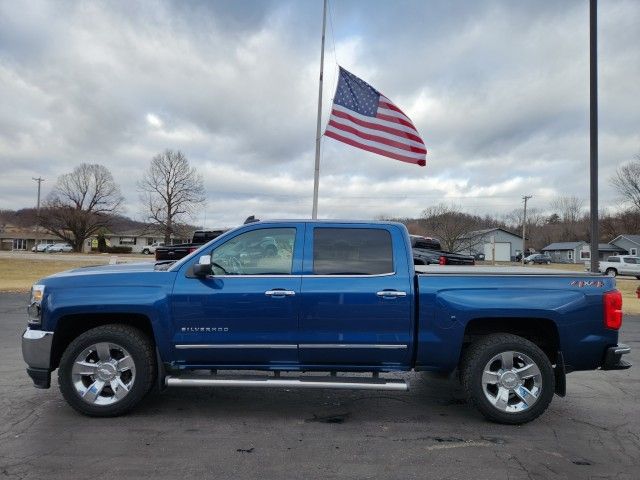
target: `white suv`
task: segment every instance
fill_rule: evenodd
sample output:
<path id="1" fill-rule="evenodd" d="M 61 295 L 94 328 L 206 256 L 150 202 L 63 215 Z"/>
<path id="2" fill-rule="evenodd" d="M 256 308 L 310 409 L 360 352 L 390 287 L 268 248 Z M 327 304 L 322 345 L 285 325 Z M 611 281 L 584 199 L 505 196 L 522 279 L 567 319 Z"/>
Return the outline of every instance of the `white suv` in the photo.
<path id="1" fill-rule="evenodd" d="M 625 255 L 608 257 L 606 261 L 599 263 L 599 271 L 610 276 L 625 275 L 634 276 L 640 280 L 640 257 Z"/>
<path id="2" fill-rule="evenodd" d="M 164 246 L 164 242 L 155 242 L 143 248 L 142 251 L 143 254 L 155 254 L 156 248 Z"/>

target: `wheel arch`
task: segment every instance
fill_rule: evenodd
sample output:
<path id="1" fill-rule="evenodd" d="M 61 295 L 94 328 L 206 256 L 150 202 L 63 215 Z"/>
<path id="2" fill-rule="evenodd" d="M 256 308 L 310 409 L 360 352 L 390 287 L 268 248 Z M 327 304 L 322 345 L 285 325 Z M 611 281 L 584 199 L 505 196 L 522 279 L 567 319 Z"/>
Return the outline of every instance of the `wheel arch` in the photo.
<path id="1" fill-rule="evenodd" d="M 69 344 L 76 338 L 83 333 L 93 328 L 109 324 L 122 324 L 131 326 L 137 328 L 147 336 L 155 347 L 155 340 L 150 318 L 142 314 L 120 313 L 88 313 L 86 314 L 74 314 L 63 316 L 58 320 L 53 338 L 51 357 L 51 370 L 57 368 L 63 353 Z"/>
<path id="2" fill-rule="evenodd" d="M 556 323 L 552 320 L 547 318 L 533 317 L 482 317 L 472 319 L 466 324 L 463 339 L 463 343 L 460 355 L 460 359 L 464 358 L 465 351 L 474 341 L 483 336 L 495 333 L 508 333 L 520 336 L 527 339 L 537 345 L 547 356 L 554 365 L 558 359 L 558 353 L 561 349 L 559 332 Z"/>

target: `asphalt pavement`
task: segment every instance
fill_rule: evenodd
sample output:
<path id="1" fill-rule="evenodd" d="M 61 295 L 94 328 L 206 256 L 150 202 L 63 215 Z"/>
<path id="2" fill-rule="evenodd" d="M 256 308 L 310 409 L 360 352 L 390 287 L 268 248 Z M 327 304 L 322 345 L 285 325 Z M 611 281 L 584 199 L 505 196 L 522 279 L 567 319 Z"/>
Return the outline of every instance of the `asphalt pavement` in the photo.
<path id="1" fill-rule="evenodd" d="M 569 374 L 567 398 L 555 397 L 547 413 L 532 423 L 521 426 L 505 426 L 487 422 L 464 401 L 457 381 L 428 374 L 409 374 L 410 392 L 372 392 L 316 390 L 208 389 L 171 389 L 148 397 L 134 412 L 122 418 L 94 419 L 79 415 L 63 401 L 54 375 L 50 390 L 36 390 L 26 375 L 20 349 L 20 336 L 26 324 L 25 294 L 0 294 L 0 477 L 23 479 L 97 479 L 259 478 L 263 479 L 312 478 L 439 478 L 491 479 L 586 478 L 640 479 L 640 317 L 626 317 L 620 341 L 633 347 L 630 360 L 637 366 L 629 370 L 613 372 L 581 372 Z"/>

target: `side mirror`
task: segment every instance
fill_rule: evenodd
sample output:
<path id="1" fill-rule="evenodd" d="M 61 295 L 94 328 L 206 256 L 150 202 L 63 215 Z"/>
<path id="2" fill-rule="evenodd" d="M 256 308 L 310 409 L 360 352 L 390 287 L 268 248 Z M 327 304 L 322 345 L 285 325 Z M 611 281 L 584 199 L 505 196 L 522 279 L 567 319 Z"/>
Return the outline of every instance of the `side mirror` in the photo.
<path id="1" fill-rule="evenodd" d="M 208 255 L 204 255 L 199 258 L 199 262 L 193 265 L 193 274 L 197 277 L 205 277 L 212 274 L 211 257 Z"/>

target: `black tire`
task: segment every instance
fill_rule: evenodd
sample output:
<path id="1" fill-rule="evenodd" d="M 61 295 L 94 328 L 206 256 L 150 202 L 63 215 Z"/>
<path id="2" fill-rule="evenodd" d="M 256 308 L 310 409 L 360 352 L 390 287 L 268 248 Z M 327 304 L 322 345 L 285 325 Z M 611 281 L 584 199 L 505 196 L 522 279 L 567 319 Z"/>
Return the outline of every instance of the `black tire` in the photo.
<path id="1" fill-rule="evenodd" d="M 82 414 L 95 417 L 111 417 L 121 415 L 129 411 L 149 392 L 155 381 L 157 368 L 153 344 L 146 334 L 136 328 L 120 324 L 109 324 L 88 330 L 73 340 L 65 350 L 60 361 L 58 372 L 59 389 L 69 405 Z M 125 348 L 131 357 L 135 367 L 135 376 L 128 392 L 123 398 L 109 405 L 98 405 L 85 401 L 80 395 L 73 383 L 72 370 L 75 362 L 79 355 L 94 344 L 105 342 Z"/>
<path id="2" fill-rule="evenodd" d="M 613 268 L 608 268 L 605 273 L 605 274 L 609 276 L 616 277 L 618 274 L 617 270 Z"/>
<path id="3" fill-rule="evenodd" d="M 150 254 L 150 253 L 149 249 L 146 249 L 146 248 L 142 250 L 142 254 L 146 254 L 144 255 Z"/>
<path id="4" fill-rule="evenodd" d="M 461 381 L 468 400 L 488 419 L 495 422 L 505 424 L 521 424 L 529 422 L 541 415 L 548 407 L 553 397 L 555 389 L 555 379 L 552 365 L 548 357 L 537 345 L 526 339 L 512 334 L 499 333 L 485 336 L 472 344 L 465 353 L 461 365 Z M 488 362 L 497 355 L 508 351 L 513 351 L 527 356 L 535 363 L 541 374 L 541 389 L 537 399 L 531 406 L 522 411 L 516 412 L 504 412 L 491 403 L 485 394 L 482 380 L 484 369 Z"/>

